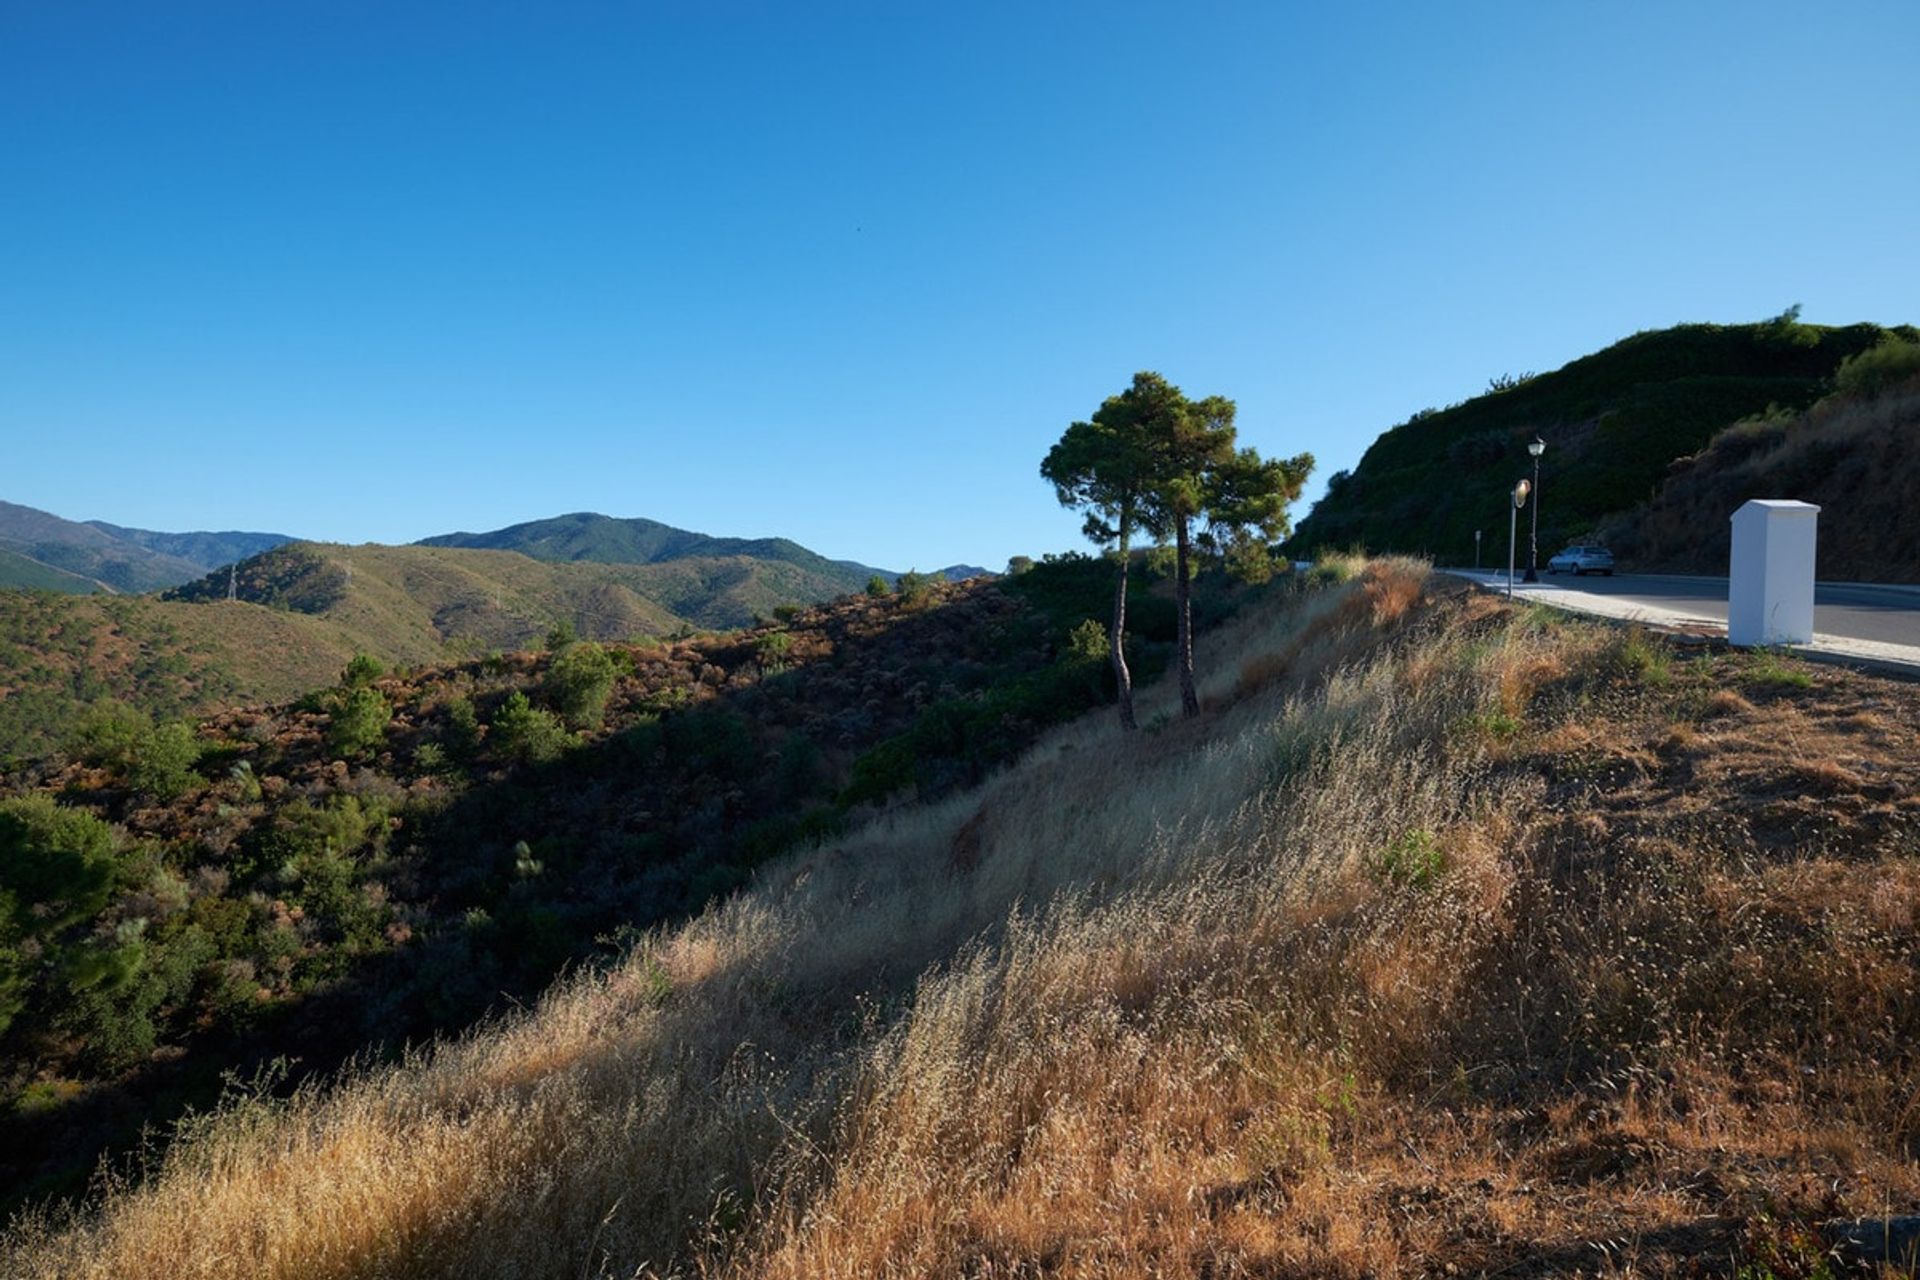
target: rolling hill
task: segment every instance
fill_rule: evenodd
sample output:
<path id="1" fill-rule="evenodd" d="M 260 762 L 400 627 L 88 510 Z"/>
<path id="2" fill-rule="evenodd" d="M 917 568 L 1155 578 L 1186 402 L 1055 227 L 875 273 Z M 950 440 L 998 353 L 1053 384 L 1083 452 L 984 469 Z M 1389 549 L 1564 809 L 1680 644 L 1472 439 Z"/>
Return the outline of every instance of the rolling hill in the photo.
<path id="1" fill-rule="evenodd" d="M 20 504 L 0 502 L 0 559 L 0 586 L 84 593 L 100 592 L 137 593 L 166 588 L 193 580 L 210 569 L 291 540 L 282 534 L 231 532 L 160 533 L 97 522 L 76 522 Z"/>
<path id="2" fill-rule="evenodd" d="M 541 561 L 513 551 L 447 547 L 288 543 L 154 597 L 85 596 L 21 591 L 6 594 L 0 612 L 0 758 L 38 753 L 59 744 L 86 707 L 102 700 L 120 700 L 156 716 L 208 711 L 225 702 L 284 701 L 330 682 L 356 653 L 368 653 L 390 666 L 408 667 L 466 656 L 534 647 L 562 622 L 587 639 L 623 641 L 745 626 L 783 606 L 814 603 L 849 593 L 848 575 L 793 562 L 736 555 L 675 559 L 649 564 Z"/>
<path id="3" fill-rule="evenodd" d="M 672 561 L 746 558 L 792 566 L 820 579 L 837 583 L 842 591 L 860 590 L 875 573 L 892 583 L 900 574 L 848 560 L 830 560 L 789 539 L 716 537 L 672 527 L 647 518 L 619 518 L 593 513 L 576 513 L 518 524 L 486 533 L 458 532 L 424 539 L 417 545 L 513 550 L 539 560 L 631 564 L 657 564 Z M 990 572 L 977 566 L 956 564 L 933 572 L 954 582 Z"/>
<path id="4" fill-rule="evenodd" d="M 1351 473 L 1339 472 L 1288 543 L 1289 550 L 1302 557 L 1321 547 L 1354 546 L 1428 554 L 1443 562 L 1471 562 L 1475 529 L 1484 529 L 1489 558 L 1505 542 L 1508 492 L 1531 468 L 1525 444 L 1537 435 L 1546 442 L 1539 513 L 1542 550 L 1591 533 L 1600 522 L 1651 498 L 1672 463 L 1696 453 L 1724 427 L 1772 408 L 1801 411 L 1825 394 L 1839 365 L 1891 334 L 1920 339 L 1920 331 L 1862 324 L 1839 328 L 1799 324 L 1790 313 L 1769 322 L 1743 325 L 1687 325 L 1635 335 L 1551 373 L 1508 380 L 1487 393 L 1442 410 L 1424 410 L 1378 437 Z"/>

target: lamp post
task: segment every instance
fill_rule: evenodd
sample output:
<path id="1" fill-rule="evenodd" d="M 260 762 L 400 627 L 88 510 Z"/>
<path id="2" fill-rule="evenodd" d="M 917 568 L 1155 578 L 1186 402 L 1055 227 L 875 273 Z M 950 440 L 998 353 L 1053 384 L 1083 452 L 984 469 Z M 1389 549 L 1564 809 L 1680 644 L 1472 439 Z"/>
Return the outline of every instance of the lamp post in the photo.
<path id="1" fill-rule="evenodd" d="M 1533 459 L 1533 478 L 1532 487 L 1534 504 L 1531 518 L 1530 551 L 1529 564 L 1522 581 L 1533 583 L 1538 581 L 1537 567 L 1538 555 L 1537 547 L 1539 500 L 1538 496 L 1540 459 L 1546 448 L 1544 441 L 1537 436 L 1528 446 L 1528 451 Z"/>

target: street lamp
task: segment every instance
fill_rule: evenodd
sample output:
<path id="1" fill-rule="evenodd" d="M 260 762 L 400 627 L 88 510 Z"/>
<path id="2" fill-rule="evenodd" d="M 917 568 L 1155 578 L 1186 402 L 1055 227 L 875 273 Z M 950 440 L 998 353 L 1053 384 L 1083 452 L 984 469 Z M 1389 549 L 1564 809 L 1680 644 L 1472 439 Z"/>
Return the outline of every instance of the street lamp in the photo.
<path id="1" fill-rule="evenodd" d="M 1522 581 L 1532 583 L 1538 581 L 1537 567 L 1538 555 L 1539 470 L 1541 457 L 1546 447 L 1544 441 L 1537 436 L 1527 447 L 1534 464 L 1532 489 L 1534 502 L 1531 522 L 1529 566 Z"/>

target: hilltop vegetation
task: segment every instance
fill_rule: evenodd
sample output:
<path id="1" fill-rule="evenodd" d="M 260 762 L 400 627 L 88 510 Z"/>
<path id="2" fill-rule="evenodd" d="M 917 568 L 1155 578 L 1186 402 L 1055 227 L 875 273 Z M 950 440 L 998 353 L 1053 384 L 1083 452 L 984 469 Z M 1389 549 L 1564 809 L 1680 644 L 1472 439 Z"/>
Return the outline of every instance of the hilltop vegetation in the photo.
<path id="1" fill-rule="evenodd" d="M 1909 687 L 1725 653 L 1682 657 L 1648 636 L 1521 611 L 1389 561 L 1336 588 L 1271 602 L 1201 641 L 1203 716 L 1129 735 L 1105 713 L 1055 730 L 1009 771 L 768 865 L 749 889 L 476 1035 L 278 1102 L 250 1096 L 184 1132 L 157 1173 L 69 1223 L 16 1228 L 4 1269 L 23 1276 L 1144 1275 L 1696 1274 L 1811 1275 L 1822 1264 L 1810 1219 L 1912 1203 L 1919 1194 L 1902 1106 L 1920 1087 L 1920 879 L 1920 704 Z M 1177 681 L 1142 688 L 1146 722 L 1178 712 Z"/>
<path id="2" fill-rule="evenodd" d="M 1769 411 L 1800 412 L 1828 392 L 1841 361 L 1866 351 L 1888 336 L 1920 340 L 1920 331 L 1863 324 L 1840 328 L 1801 324 L 1792 310 L 1770 322 L 1745 325 L 1687 325 L 1635 335 L 1551 373 L 1498 379 L 1488 393 L 1442 410 L 1424 410 L 1378 437 L 1351 473 L 1338 473 L 1288 544 L 1297 555 L 1319 548 L 1356 546 L 1427 554 L 1447 563 L 1472 562 L 1475 529 L 1484 529 L 1489 547 L 1503 545 L 1509 490 L 1531 468 L 1525 445 L 1537 435 L 1546 442 L 1540 511 L 1542 551 L 1590 534 L 1600 522 L 1650 500 L 1673 462 L 1695 454 L 1728 425 Z"/>
<path id="3" fill-rule="evenodd" d="M 903 577 L 899 590 L 860 594 L 753 630 L 655 644 L 602 646 L 558 627 L 545 649 L 391 674 L 374 657 L 356 657 L 323 688 L 290 705 L 228 709 L 189 726 L 102 708 L 81 722 L 71 753 L 14 771 L 0 796 L 0 841 L 17 818 L 14 856 L 56 868 L 21 879 L 0 858 L 0 897 L 38 925 L 0 928 L 0 1169 L 16 1192 L 73 1189 L 101 1150 L 125 1146 L 142 1123 L 165 1122 L 185 1101 L 211 1102 L 226 1071 L 253 1073 L 284 1054 L 305 1074 L 350 1055 L 461 1027 L 503 997 L 533 1000 L 562 965 L 604 956 L 638 927 L 681 916 L 739 885 L 780 852 L 838 832 L 873 809 L 974 784 L 1049 726 L 1107 698 L 1103 640 L 1080 635 L 1107 602 L 1107 566 L 1079 557 L 1045 562 L 1002 584 Z M 1136 602 L 1135 663 L 1158 671 L 1172 645 L 1173 607 L 1143 587 Z M 1215 572 L 1202 579 L 1197 617 L 1204 626 L 1226 615 L 1245 594 Z M 247 605 L 249 616 L 302 617 Z"/>
<path id="4" fill-rule="evenodd" d="M 1780 409 L 1735 423 L 1717 434 L 1698 454 L 1675 461 L 1651 501 L 1603 522 L 1600 532 L 1620 555 L 1648 572 L 1726 573 L 1730 546 L 1729 514 L 1750 498 L 1791 497 L 1820 504 L 1816 571 L 1823 580 L 1909 582 L 1920 580 L 1920 360 L 1920 344 L 1892 337 L 1841 367 L 1833 393 L 1802 413 Z"/>

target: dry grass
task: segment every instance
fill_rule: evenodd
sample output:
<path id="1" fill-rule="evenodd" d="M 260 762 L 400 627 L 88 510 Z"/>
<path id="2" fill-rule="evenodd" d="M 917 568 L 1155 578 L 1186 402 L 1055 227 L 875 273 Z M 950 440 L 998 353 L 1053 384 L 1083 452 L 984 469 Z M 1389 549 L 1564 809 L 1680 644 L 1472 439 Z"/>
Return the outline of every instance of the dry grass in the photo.
<path id="1" fill-rule="evenodd" d="M 1617 632 L 1522 619 L 1480 597 L 1439 590 L 1415 563 L 1385 562 L 1289 611 L 1243 620 L 1204 648 L 1206 717 L 1129 737 L 1098 715 L 1059 732 L 978 792 L 893 815 L 788 865 L 684 929 L 652 938 L 615 972 L 572 978 L 535 1010 L 395 1068 L 370 1070 L 287 1103 L 239 1105 L 181 1144 L 141 1187 L 115 1190 L 80 1220 L 18 1228 L 0 1271 L 25 1276 L 1144 1276 L 1668 1273 L 1739 1251 L 1747 1221 L 1917 1202 L 1920 905 L 1913 752 L 1859 764 L 1862 733 L 1912 743 L 1919 699 L 1830 673 L 1793 695 L 1715 697 L 1730 672 L 1702 665 L 1655 685 Z M 1178 708 L 1175 692 L 1145 692 L 1142 721 Z"/>

